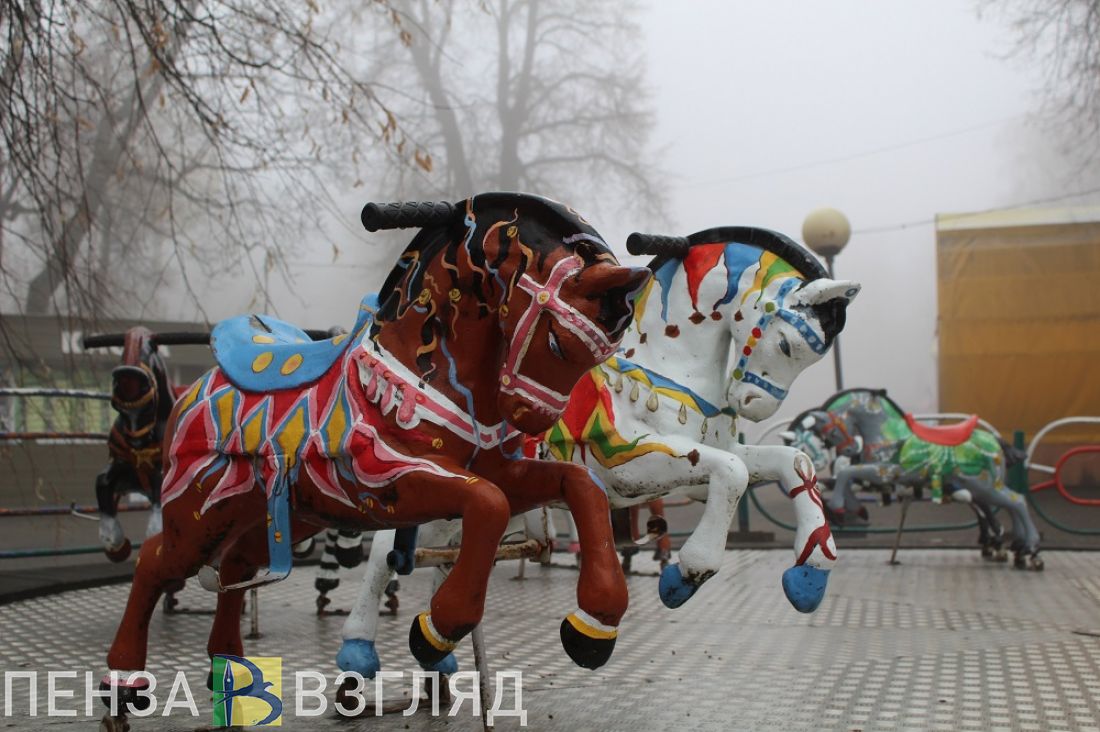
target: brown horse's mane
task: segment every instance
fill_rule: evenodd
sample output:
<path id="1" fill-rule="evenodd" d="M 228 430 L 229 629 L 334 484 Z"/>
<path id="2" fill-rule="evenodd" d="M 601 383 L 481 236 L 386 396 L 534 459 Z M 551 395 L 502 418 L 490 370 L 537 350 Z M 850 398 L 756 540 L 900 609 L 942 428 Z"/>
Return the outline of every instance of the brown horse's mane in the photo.
<path id="1" fill-rule="evenodd" d="M 421 289 L 428 265 L 441 257 L 452 277 L 452 287 L 457 283 L 457 251 L 465 245 L 474 268 L 474 295 L 487 304 L 497 285 L 495 279 L 502 264 L 509 256 L 510 240 L 500 231 L 500 254 L 491 261 L 487 260 L 483 244 L 486 232 L 501 221 L 515 221 L 522 241 L 537 257 L 540 268 L 548 254 L 563 250 L 580 255 L 590 265 L 602 254 L 612 254 L 597 232 L 577 213 L 560 203 L 532 194 L 495 192 L 478 195 L 457 205 L 454 220 L 421 229 L 402 253 L 379 291 L 380 308 L 375 321 L 388 322 L 403 313 L 402 303 L 414 298 Z M 532 221 L 573 234 L 585 234 L 589 237 L 554 239 L 531 231 Z M 473 214 L 473 229 L 467 223 L 467 211 Z M 528 263 L 523 261 L 520 270 Z"/>

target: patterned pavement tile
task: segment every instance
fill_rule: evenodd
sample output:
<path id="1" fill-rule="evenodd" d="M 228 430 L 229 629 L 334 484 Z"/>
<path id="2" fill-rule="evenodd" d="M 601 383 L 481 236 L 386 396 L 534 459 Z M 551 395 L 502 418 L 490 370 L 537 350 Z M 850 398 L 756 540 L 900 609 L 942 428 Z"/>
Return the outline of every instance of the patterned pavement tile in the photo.
<path id="1" fill-rule="evenodd" d="M 656 594 L 655 564 L 640 554 L 633 563 L 643 576 L 630 576 L 631 603 L 612 662 L 595 673 L 574 666 L 561 649 L 557 625 L 574 608 L 577 573 L 573 568 L 527 566 L 525 581 L 515 581 L 516 564 L 499 565 L 493 573 L 484 627 L 490 670 L 521 670 L 529 730 L 893 730 L 1024 730 L 1100 732 L 1100 553 L 1045 552 L 1046 572 L 1022 572 L 976 559 L 974 551 L 905 550 L 900 567 L 886 565 L 887 550 L 846 550 L 830 580 L 829 594 L 816 614 L 802 616 L 787 605 L 778 581 L 792 556 L 782 551 L 729 551 L 723 569 L 680 610 L 665 609 Z M 4 671 L 74 669 L 99 674 L 128 590 L 121 585 L 75 591 L 0 607 L 0 666 Z M 259 590 L 261 639 L 245 641 L 248 656 L 283 656 L 285 704 L 293 712 L 293 671 L 321 671 L 333 679 L 342 617 L 314 615 L 313 567 L 299 568 L 286 581 Z M 156 614 L 151 626 L 148 670 L 169 680 L 177 669 L 185 672 L 201 714 L 131 720 L 132 730 L 195 730 L 210 726 L 205 642 L 210 616 Z M 402 580 L 400 615 L 381 618 L 378 647 L 386 669 L 406 672 L 404 681 L 387 682 L 386 699 L 408 696 L 413 663 L 405 645 L 410 621 L 429 600 L 431 572 L 418 572 Z M 346 720 L 330 712 L 321 718 L 284 718 L 282 728 L 296 730 L 479 730 L 483 726 L 466 705 L 456 717 L 433 717 L 422 711 Z M 14 715 L 0 718 L 0 729 L 93 729 L 101 712 L 95 700 L 95 718 L 46 718 L 45 678 L 39 680 L 39 716 L 29 718 L 26 682 L 15 682 L 11 696 Z M 191 582 L 179 598 L 190 608 L 212 608 L 215 598 Z M 354 599 L 356 571 L 332 595 L 338 607 Z M 461 667 L 474 668 L 469 641 L 457 651 Z M 518 729 L 516 718 L 497 719 L 498 730 Z M 83 691 L 63 705 L 83 711 Z"/>

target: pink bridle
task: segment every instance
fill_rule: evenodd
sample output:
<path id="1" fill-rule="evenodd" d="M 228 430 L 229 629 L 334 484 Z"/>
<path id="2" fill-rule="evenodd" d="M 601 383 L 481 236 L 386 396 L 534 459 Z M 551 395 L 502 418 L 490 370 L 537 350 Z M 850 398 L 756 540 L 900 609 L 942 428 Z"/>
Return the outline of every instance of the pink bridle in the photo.
<path id="1" fill-rule="evenodd" d="M 561 414 L 568 401 L 568 395 L 561 394 L 520 373 L 519 369 L 531 343 L 539 316 L 545 311 L 550 313 L 560 326 L 577 336 L 588 348 L 598 362 L 602 362 L 614 354 L 617 347 L 598 326 L 577 310 L 560 298 L 560 291 L 566 279 L 582 270 L 584 265 L 577 256 L 569 256 L 556 263 L 544 284 L 540 284 L 524 272 L 516 286 L 532 296 L 532 302 L 522 315 L 512 338 L 507 357 L 501 370 L 500 383 L 502 392 L 521 396 L 537 407 L 551 414 Z"/>

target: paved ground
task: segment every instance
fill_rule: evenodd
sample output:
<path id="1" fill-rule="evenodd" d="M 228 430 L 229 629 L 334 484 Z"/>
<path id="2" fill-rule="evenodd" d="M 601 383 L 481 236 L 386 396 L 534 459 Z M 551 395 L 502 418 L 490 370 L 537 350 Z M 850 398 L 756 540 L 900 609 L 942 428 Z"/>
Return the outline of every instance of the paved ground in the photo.
<path id="1" fill-rule="evenodd" d="M 561 650 L 556 631 L 562 616 L 571 610 L 576 572 L 568 568 L 528 568 L 526 582 L 512 581 L 517 565 L 501 565 L 494 573 L 484 627 L 493 670 L 521 670 L 529 728 L 537 730 L 1050 730 L 1100 730 L 1100 553 L 1047 552 L 1045 573 L 1030 573 L 980 561 L 973 552 L 909 550 L 901 566 L 887 567 L 884 549 L 844 552 L 822 607 L 815 615 L 801 616 L 788 606 L 779 587 L 779 575 L 791 560 L 789 551 L 729 551 L 724 569 L 684 607 L 672 612 L 659 604 L 655 576 L 631 576 L 632 602 L 614 659 L 597 673 L 575 668 Z M 128 588 L 117 585 L 71 592 L 0 606 L 0 669 L 9 670 L 78 669 L 99 672 Z M 297 569 L 286 582 L 261 590 L 261 640 L 245 642 L 248 655 L 282 655 L 286 698 L 292 709 L 294 670 L 333 671 L 341 618 L 314 616 L 313 567 Z M 211 705 L 203 684 L 208 667 L 203 649 L 210 619 L 200 615 L 158 615 L 153 620 L 149 669 L 165 677 L 177 668 L 185 671 L 202 715 L 134 720 L 133 730 L 192 730 L 209 726 Z M 434 719 L 424 712 L 348 721 L 330 715 L 317 719 L 284 719 L 284 728 L 306 730 L 480 730 L 467 705 L 455 719 Z M 430 573 L 422 572 L 403 580 L 401 615 L 382 619 L 381 654 L 388 670 L 412 670 L 404 639 L 413 613 L 426 605 Z M 17 717 L 0 718 L 0 729 L 95 729 L 96 719 L 28 718 L 26 693 L 20 681 L 12 698 Z M 191 607 L 212 607 L 212 596 L 190 586 L 182 600 Z M 334 593 L 338 606 L 349 603 L 355 588 L 348 581 Z M 472 668 L 468 642 L 459 649 L 462 666 Z M 83 691 L 64 705 L 83 710 Z M 395 699 L 407 690 L 393 683 L 386 695 Z M 517 729 L 516 720 L 499 720 L 498 729 Z M 635 562 L 636 569 L 656 570 L 648 559 Z M 45 690 L 39 689 L 40 710 L 45 711 Z"/>
<path id="2" fill-rule="evenodd" d="M 35 547 L 59 547 L 90 546 L 96 551 L 84 555 L 0 559 L 0 603 L 12 597 L 21 599 L 67 588 L 124 580 L 132 574 L 132 561 L 121 565 L 110 565 L 98 549 L 97 523 L 65 515 L 38 517 L 0 517 L 0 552 Z M 888 547 L 892 545 L 900 511 L 899 504 L 884 506 L 868 503 L 871 522 L 870 530 L 836 532 L 837 542 L 841 548 Z M 967 507 L 957 504 L 935 505 L 925 501 L 912 505 L 907 521 L 908 528 L 963 526 L 973 523 L 973 514 Z M 1100 508 L 1075 506 L 1049 491 L 1038 496 L 1040 505 L 1051 517 L 1067 526 L 1097 530 Z M 903 540 L 903 547 L 972 548 L 976 554 L 977 528 L 907 532 Z M 741 548 L 790 548 L 794 534 L 771 523 L 753 505 L 750 509 L 750 528 L 755 534 L 750 542 L 733 539 L 730 546 Z M 1100 534 L 1084 535 L 1062 532 L 1036 515 L 1035 520 L 1043 536 L 1043 547 L 1050 549 L 1100 548 Z M 767 486 L 755 491 L 761 506 L 778 520 L 790 523 L 794 520 L 790 502 L 775 487 Z M 668 520 L 677 544 L 697 523 L 703 504 L 668 509 Z M 143 536 L 147 514 L 143 511 L 119 514 L 128 536 L 136 541 Z M 1083 497 L 1100 498 L 1100 489 L 1080 491 Z M 558 520 L 559 529 L 564 531 L 565 521 Z"/>

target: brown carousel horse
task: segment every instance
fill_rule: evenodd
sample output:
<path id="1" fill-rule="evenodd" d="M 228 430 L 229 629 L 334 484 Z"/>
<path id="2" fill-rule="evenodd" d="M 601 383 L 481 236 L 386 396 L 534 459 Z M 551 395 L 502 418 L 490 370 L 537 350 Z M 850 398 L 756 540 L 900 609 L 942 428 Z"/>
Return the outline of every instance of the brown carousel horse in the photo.
<path id="1" fill-rule="evenodd" d="M 127 606 L 108 656 L 109 668 L 122 673 L 105 679 L 131 704 L 143 681 L 128 681 L 126 672 L 145 668 L 149 620 L 160 593 L 168 584 L 195 574 L 221 590 L 207 651 L 212 655 L 243 655 L 239 619 L 245 588 L 287 576 L 291 545 L 327 527 L 362 529 L 406 528 L 437 519 L 461 518 L 463 530 L 458 561 L 410 629 L 410 651 L 425 666 L 440 662 L 481 620 L 494 555 L 510 515 L 563 500 L 575 517 L 586 559 L 578 580 L 577 608 L 560 625 L 562 645 L 575 663 L 594 669 L 609 659 L 627 602 L 625 578 L 615 554 L 606 495 L 585 467 L 523 458 L 522 435 L 543 433 L 559 417 L 578 378 L 615 351 L 633 314 L 633 296 L 648 279 L 648 270 L 621 266 L 597 232 L 570 208 L 535 196 L 493 192 L 454 204 L 368 204 L 362 215 L 367 229 L 420 227 L 380 290 L 375 312 L 369 297 L 350 335 L 308 344 L 303 332 L 267 316 L 249 316 L 220 323 L 212 337 L 219 365 L 195 384 L 173 409 L 166 436 L 168 467 L 162 494 L 164 531 L 143 544 Z"/>

